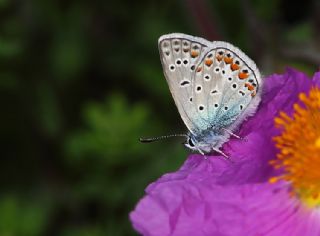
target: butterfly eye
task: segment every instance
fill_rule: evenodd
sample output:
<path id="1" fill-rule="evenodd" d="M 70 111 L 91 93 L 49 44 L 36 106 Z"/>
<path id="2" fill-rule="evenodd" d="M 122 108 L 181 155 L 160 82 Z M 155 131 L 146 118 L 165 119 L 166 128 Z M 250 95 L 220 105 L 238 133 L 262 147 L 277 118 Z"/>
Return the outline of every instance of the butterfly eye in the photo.
<path id="1" fill-rule="evenodd" d="M 191 138 L 189 138 L 188 141 L 188 143 L 190 147 L 194 147 L 195 146 Z"/>

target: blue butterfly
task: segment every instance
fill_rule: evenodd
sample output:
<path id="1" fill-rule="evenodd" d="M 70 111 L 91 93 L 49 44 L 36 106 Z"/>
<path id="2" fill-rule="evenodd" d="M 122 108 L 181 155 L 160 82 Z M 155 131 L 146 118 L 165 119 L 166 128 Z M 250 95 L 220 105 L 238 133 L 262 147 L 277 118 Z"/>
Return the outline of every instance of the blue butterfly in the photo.
<path id="1" fill-rule="evenodd" d="M 241 138 L 233 133 L 246 118 L 254 114 L 260 101 L 262 81 L 260 73 L 253 61 L 249 58 L 240 50 L 234 46 L 226 42 L 216 41 L 211 42 L 202 38 L 179 33 L 173 33 L 159 37 L 158 43 L 163 70 L 174 100 L 182 119 L 189 131 L 187 135 L 181 135 L 187 137 L 185 146 L 204 155 L 213 151 L 215 151 L 228 158 L 228 156 L 219 149 L 232 136 Z M 154 139 L 142 139 L 142 141 L 153 141 Z M 159 139 L 167 136 L 156 138 Z"/>

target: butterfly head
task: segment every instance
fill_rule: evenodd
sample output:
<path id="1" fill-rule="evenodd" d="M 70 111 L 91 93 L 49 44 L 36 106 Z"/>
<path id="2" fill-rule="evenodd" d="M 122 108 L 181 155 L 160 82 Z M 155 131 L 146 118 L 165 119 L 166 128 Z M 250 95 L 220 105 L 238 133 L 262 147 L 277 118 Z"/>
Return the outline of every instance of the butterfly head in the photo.
<path id="1" fill-rule="evenodd" d="M 211 142 L 211 144 L 201 139 L 201 141 L 199 141 L 191 134 L 190 133 L 187 137 L 186 141 L 184 143 L 185 147 L 186 147 L 194 151 L 202 153 L 207 153 L 211 152 L 212 148 L 211 148 L 212 143 L 213 145 L 215 144 Z"/>
<path id="2" fill-rule="evenodd" d="M 199 152 L 203 154 L 210 153 L 217 148 L 221 147 L 222 144 L 228 139 L 229 135 L 225 133 L 217 133 L 213 131 L 208 132 L 210 133 L 205 133 L 201 135 L 194 135 L 190 133 L 187 135 L 187 139 L 184 143 L 185 146 L 193 151 Z"/>
<path id="3" fill-rule="evenodd" d="M 189 136 L 188 134 L 187 139 L 183 144 L 188 148 L 192 150 L 197 150 L 197 142 L 190 134 Z"/>

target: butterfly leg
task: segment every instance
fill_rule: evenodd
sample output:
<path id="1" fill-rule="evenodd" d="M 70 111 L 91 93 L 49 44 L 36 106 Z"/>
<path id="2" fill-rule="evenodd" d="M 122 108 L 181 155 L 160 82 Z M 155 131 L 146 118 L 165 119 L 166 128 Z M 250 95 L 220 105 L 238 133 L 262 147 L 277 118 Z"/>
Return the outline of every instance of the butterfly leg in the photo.
<path id="1" fill-rule="evenodd" d="M 222 151 L 221 150 L 214 147 L 212 147 L 212 151 L 213 150 L 218 153 L 220 154 L 228 160 L 230 160 L 230 157 Z"/>
<path id="2" fill-rule="evenodd" d="M 227 129 L 223 128 L 222 129 L 224 130 L 232 136 L 239 139 L 244 140 L 244 138 L 239 136 L 235 134 L 231 131 Z"/>
<path id="3" fill-rule="evenodd" d="M 198 149 L 197 149 L 200 154 L 203 155 L 204 159 L 207 160 L 208 158 L 206 154 L 205 156 L 205 154 L 202 150 Z"/>
<path id="4" fill-rule="evenodd" d="M 200 149 L 197 149 L 199 153 L 203 155 L 204 156 L 205 156 L 204 152 Z"/>

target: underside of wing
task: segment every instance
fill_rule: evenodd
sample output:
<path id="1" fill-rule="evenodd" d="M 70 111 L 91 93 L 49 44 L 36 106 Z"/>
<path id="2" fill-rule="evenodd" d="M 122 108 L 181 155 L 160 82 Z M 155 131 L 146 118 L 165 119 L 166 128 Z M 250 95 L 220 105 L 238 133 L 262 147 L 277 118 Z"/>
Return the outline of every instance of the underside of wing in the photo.
<path id="1" fill-rule="evenodd" d="M 204 39 L 183 34 L 174 33 L 160 37 L 158 43 L 163 70 L 176 105 L 183 120 L 190 132 L 197 132 L 198 127 L 195 121 L 198 114 L 197 108 L 194 105 L 194 98 L 192 97 L 193 91 L 193 85 L 192 80 L 203 55 L 207 53 L 209 47 L 212 43 Z"/>
<path id="2" fill-rule="evenodd" d="M 199 122 L 195 122 L 200 125 L 199 130 L 215 129 L 220 130 L 226 128 L 231 130 L 247 117 L 255 111 L 260 100 L 260 95 L 261 79 L 260 74 L 254 62 L 241 51 L 232 45 L 224 42 L 213 42 L 210 48 L 201 59 L 195 70 L 196 71 L 192 80 L 193 85 L 194 83 L 192 94 L 199 118 Z"/>

